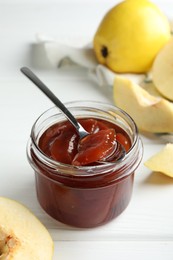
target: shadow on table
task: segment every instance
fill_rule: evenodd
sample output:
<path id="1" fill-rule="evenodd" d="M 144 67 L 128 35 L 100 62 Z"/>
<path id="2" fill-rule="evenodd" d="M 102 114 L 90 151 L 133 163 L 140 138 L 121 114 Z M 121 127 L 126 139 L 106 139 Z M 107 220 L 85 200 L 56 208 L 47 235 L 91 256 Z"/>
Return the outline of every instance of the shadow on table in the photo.
<path id="1" fill-rule="evenodd" d="M 153 172 L 144 180 L 143 184 L 159 185 L 173 185 L 173 178 L 170 177 L 163 174 L 159 172 Z"/>

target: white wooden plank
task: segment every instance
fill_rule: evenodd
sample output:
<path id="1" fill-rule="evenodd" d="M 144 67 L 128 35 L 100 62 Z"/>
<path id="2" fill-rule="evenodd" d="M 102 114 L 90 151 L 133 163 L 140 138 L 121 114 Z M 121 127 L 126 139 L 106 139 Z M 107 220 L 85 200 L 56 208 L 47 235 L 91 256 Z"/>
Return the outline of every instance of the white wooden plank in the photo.
<path id="1" fill-rule="evenodd" d="M 57 242 L 55 251 L 56 255 L 55 260 L 59 259 L 64 260 L 82 260 L 80 259 L 86 260 L 90 259 L 92 260 L 96 259 L 103 260 L 117 260 L 115 259 L 124 260 L 130 259 L 151 260 L 155 259 L 160 260 L 173 260 L 173 242 L 164 242 L 166 241 L 158 242 L 136 242 L 138 241 L 130 242 L 121 242 L 117 241 L 113 242 L 105 242 L 107 241 L 99 242 L 67 242 L 63 242 Z"/>

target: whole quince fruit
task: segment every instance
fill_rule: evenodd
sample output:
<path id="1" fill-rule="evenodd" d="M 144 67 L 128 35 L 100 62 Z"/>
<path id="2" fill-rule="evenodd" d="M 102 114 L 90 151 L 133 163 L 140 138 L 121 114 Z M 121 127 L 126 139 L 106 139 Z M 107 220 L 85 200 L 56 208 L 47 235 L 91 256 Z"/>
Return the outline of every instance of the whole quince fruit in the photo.
<path id="1" fill-rule="evenodd" d="M 101 22 L 94 36 L 93 45 L 98 62 L 108 67 L 113 71 L 121 73 L 143 73 L 149 71 L 156 55 L 169 39 L 171 34 L 170 31 L 170 26 L 167 18 L 156 5 L 147 0 L 126 0 L 113 7 L 105 16 Z"/>

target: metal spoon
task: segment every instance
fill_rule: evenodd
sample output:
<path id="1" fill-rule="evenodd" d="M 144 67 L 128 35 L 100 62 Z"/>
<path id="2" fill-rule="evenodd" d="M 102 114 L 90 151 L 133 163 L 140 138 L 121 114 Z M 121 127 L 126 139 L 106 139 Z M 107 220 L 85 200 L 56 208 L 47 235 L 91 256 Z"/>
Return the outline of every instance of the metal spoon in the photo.
<path id="1" fill-rule="evenodd" d="M 89 134 L 75 118 L 71 113 L 65 106 L 51 91 L 29 68 L 25 67 L 23 67 L 19 70 L 26 76 L 44 93 L 56 106 L 60 109 L 69 121 L 70 121 L 77 131 L 77 132 L 79 135 L 80 140 Z M 124 157 L 126 153 L 125 149 L 120 143 L 116 141 L 115 147 L 116 157 L 116 161 L 121 159 L 124 158 Z M 102 161 L 98 161 L 105 163 L 107 158 Z M 112 153 L 110 156 L 112 157 Z"/>
<path id="2" fill-rule="evenodd" d="M 22 67 L 21 70 L 21 72 L 27 76 L 44 94 L 62 111 L 67 118 L 73 125 L 76 128 L 80 138 L 81 139 L 87 135 L 89 134 L 75 118 L 71 113 L 58 98 L 54 95 L 42 81 L 28 68 L 26 67 Z"/>

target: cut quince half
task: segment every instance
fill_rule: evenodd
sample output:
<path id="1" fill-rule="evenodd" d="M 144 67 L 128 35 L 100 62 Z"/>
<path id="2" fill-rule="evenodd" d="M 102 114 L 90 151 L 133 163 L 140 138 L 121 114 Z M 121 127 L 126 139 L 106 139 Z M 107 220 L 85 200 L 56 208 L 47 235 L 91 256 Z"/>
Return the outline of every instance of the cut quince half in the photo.
<path id="1" fill-rule="evenodd" d="M 140 83 L 140 86 L 151 95 L 156 97 L 160 97 L 164 98 L 163 97 L 159 91 L 158 91 L 153 82 L 154 81 L 146 82 L 144 81 Z"/>
<path id="2" fill-rule="evenodd" d="M 4 197 L 0 197 L 0 259 L 3 260 L 51 260 L 53 255 L 53 242 L 51 237 L 47 230 L 39 220 L 25 207 L 19 203 L 13 200 Z"/>
<path id="3" fill-rule="evenodd" d="M 130 80 L 121 76 L 116 76 L 114 82 L 114 100 L 115 104 L 129 114 L 133 118 L 137 125 L 140 130 L 154 133 L 173 132 L 173 104 L 167 100 L 161 97 L 157 97 L 150 94 L 145 90 L 137 84 L 134 83 Z"/>
<path id="4" fill-rule="evenodd" d="M 154 155 L 145 162 L 144 165 L 151 170 L 156 172 L 160 172 L 170 177 L 173 177 L 173 144 L 171 143 L 170 143 L 165 146 L 164 147 L 161 151 Z"/>
<path id="5" fill-rule="evenodd" d="M 171 38 L 171 40 L 160 50 L 155 59 L 152 68 L 152 75 L 153 81 L 156 87 L 160 93 L 168 99 L 172 101 L 173 101 L 173 58 L 172 60 L 173 54 L 173 38 Z"/>

